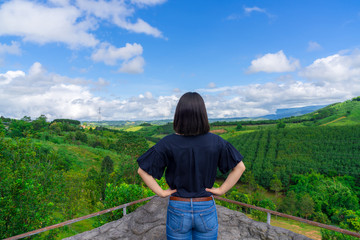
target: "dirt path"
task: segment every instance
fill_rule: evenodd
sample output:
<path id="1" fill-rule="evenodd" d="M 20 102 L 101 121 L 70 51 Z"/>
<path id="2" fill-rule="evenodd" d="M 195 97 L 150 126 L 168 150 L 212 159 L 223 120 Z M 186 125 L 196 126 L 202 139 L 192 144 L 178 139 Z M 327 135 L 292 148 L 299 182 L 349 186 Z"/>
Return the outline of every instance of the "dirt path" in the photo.
<path id="1" fill-rule="evenodd" d="M 321 125 L 321 126 L 325 126 L 332 123 L 340 120 L 346 118 L 346 116 L 343 116 L 327 123 Z"/>

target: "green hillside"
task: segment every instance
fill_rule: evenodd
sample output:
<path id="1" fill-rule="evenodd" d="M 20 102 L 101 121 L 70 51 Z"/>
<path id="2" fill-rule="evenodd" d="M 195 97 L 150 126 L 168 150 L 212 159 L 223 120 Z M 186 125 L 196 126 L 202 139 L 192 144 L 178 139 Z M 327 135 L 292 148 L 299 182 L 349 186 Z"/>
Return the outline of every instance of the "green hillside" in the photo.
<path id="1" fill-rule="evenodd" d="M 81 126 L 79 120 L 59 119 L 48 123 L 43 115 L 33 121 L 28 117 L 18 120 L 1 117 L 0 122 L 0 232 L 0 239 L 47 226 L 149 196 L 153 193 L 143 185 L 137 173 L 136 159 L 150 147 L 166 135 L 173 132 L 171 123 L 159 125 L 143 123 L 138 126 L 111 126 L 111 129 L 94 124 Z M 231 142 L 244 156 L 244 162 L 247 168 L 239 186 L 235 187 L 224 196 L 228 198 L 325 223 L 329 223 L 360 232 L 360 212 L 359 208 L 360 186 L 360 97 L 341 103 L 337 103 L 303 116 L 272 120 L 228 122 L 211 123 L 211 130 Z M 59 239 L 85 231 L 121 217 L 123 212 L 119 211 L 77 223 L 64 228 L 52 231 L 33 237 L 33 239 Z M 251 216 L 259 220 L 264 220 L 264 215 L 256 211 L 250 211 Z M 160 186 L 167 187 L 163 178 Z M 228 208 L 237 209 L 237 207 L 225 204 Z M 218 174 L 220 183 L 224 175 Z M 135 207 L 130 207 L 128 211 L 133 211 Z"/>
<path id="2" fill-rule="evenodd" d="M 360 97 L 351 99 L 344 102 L 332 104 L 328 106 L 308 114 L 298 117 L 298 119 L 305 120 L 313 121 L 316 125 L 325 125 L 338 126 L 349 125 L 360 124 Z"/>
<path id="3" fill-rule="evenodd" d="M 244 161 L 246 163 L 247 169 L 253 173 L 256 180 L 265 188 L 269 188 L 271 179 L 275 173 L 279 177 L 286 188 L 290 183 L 291 176 L 295 174 L 303 174 L 315 171 L 329 176 L 344 175 L 352 176 L 360 182 L 360 132 L 359 125 L 352 125 L 350 126 L 326 126 L 310 127 L 288 128 L 272 130 L 261 130 L 249 133 L 246 133 L 227 139 L 245 156 Z"/>

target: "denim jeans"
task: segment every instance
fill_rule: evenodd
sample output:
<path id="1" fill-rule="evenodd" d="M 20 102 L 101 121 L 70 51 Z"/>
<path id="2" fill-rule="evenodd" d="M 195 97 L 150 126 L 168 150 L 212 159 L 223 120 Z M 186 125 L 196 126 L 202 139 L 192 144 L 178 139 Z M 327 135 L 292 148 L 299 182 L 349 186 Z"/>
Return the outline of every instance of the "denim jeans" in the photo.
<path id="1" fill-rule="evenodd" d="M 167 238 L 169 240 L 178 240 L 197 239 L 216 240 L 218 232 L 218 221 L 216 207 L 214 200 L 199 202 L 189 202 L 169 200 L 167 212 L 166 230 Z"/>

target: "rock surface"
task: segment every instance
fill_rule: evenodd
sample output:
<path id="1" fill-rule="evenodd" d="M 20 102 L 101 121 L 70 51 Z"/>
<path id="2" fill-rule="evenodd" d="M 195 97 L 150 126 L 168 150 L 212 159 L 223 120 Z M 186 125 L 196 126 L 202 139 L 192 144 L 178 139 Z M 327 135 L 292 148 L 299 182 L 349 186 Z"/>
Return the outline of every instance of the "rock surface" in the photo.
<path id="1" fill-rule="evenodd" d="M 64 239 L 65 240 L 152 240 L 159 240 L 166 239 L 166 217 L 167 199 L 156 197 L 145 205 L 138 208 L 133 212 L 116 221 L 108 223 L 98 228 Z M 244 240 L 310 240 L 310 238 L 292 232 L 282 228 L 271 226 L 265 223 L 255 221 L 248 218 L 245 214 L 225 208 L 221 206 L 217 206 L 219 226 L 219 230 L 218 239 L 225 240 L 239 239 Z"/>

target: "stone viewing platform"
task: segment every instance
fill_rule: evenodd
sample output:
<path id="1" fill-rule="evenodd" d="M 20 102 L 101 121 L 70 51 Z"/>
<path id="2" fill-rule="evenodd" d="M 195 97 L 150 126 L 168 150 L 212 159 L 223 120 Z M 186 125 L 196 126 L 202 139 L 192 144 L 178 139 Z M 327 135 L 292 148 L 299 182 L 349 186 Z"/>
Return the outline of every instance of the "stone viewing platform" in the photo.
<path id="1" fill-rule="evenodd" d="M 166 211 L 168 199 L 166 198 L 155 197 L 145 205 L 138 208 L 133 212 L 116 221 L 108 223 L 98 228 L 70 237 L 62 240 L 166 240 Z M 290 231 L 282 228 L 272 226 L 262 222 L 258 222 L 248 218 L 245 214 L 217 205 L 219 228 L 219 232 L 218 239 L 223 240 L 234 240 L 238 239 L 245 240 L 310 240 L 310 238 Z"/>

